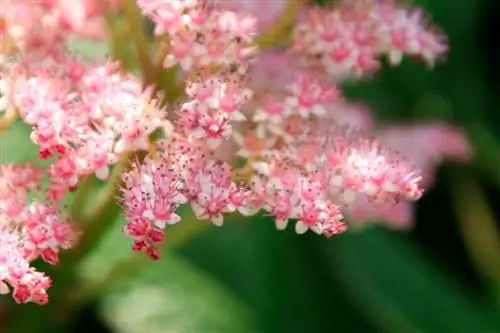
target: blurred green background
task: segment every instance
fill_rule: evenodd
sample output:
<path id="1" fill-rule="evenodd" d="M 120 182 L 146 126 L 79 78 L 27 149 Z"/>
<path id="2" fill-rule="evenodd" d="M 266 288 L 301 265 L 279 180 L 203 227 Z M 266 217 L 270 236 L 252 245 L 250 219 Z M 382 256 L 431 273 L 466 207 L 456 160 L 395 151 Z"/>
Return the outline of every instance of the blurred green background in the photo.
<path id="1" fill-rule="evenodd" d="M 270 218 L 259 216 L 247 221 L 230 218 L 222 229 L 209 227 L 184 240 L 184 235 L 167 235 L 167 239 L 179 237 L 184 243 L 158 263 L 134 258 L 124 271 L 114 272 L 112 264 L 130 255 L 128 240 L 119 233 L 124 221 L 115 221 L 116 226 L 80 269 L 85 281 L 96 281 L 107 274 L 112 278 L 102 293 L 90 293 L 82 307 L 64 328 L 63 332 L 166 333 L 235 333 L 244 332 L 301 333 L 305 332 L 484 333 L 500 332 L 500 260 L 498 224 L 500 218 L 500 113 L 497 109 L 500 86 L 500 36 L 498 32 L 498 16 L 500 4 L 497 0 L 422 0 L 413 2 L 422 5 L 449 37 L 451 51 L 446 62 L 429 72 L 421 65 L 407 60 L 398 68 L 386 68 L 373 80 L 347 87 L 347 95 L 365 100 L 384 119 L 399 121 L 445 119 L 466 129 L 475 150 L 475 160 L 467 166 L 443 165 L 439 170 L 438 181 L 416 206 L 417 224 L 410 232 L 393 232 L 378 226 L 326 240 L 314 235 L 296 236 L 290 228 L 285 232 L 277 232 Z M 15 327 L 2 332 L 54 332 L 44 309 L 33 305 L 24 305 L 0 313 L 0 324 L 15 316 Z M 27 135 L 29 129 L 19 126 L 2 136 L 2 161 L 16 162 L 30 158 L 34 152 Z M 59 281 L 55 280 L 51 292 L 72 293 Z"/>

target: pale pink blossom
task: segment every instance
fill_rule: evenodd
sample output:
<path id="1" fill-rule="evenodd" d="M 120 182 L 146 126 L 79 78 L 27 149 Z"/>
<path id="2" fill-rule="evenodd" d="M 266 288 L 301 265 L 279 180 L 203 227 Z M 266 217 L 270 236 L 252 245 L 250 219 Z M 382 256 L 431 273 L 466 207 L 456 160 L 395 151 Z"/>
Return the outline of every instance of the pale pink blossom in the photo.
<path id="1" fill-rule="evenodd" d="M 256 33 L 256 19 L 252 16 L 235 12 L 216 5 L 212 2 L 200 0 L 181 1 L 177 0 L 166 2 L 162 0 L 139 0 L 138 4 L 144 14 L 155 22 L 155 35 L 168 35 L 168 42 L 164 46 L 167 50 L 167 55 L 164 62 L 164 67 L 171 67 L 179 63 L 184 71 L 190 71 L 201 67 L 216 66 L 227 66 L 231 64 L 240 64 L 240 70 L 245 70 L 246 62 L 256 49 L 252 44 L 253 38 Z"/>
<path id="2" fill-rule="evenodd" d="M 23 303 L 32 302 L 45 305 L 48 301 L 47 289 L 51 287 L 51 279 L 43 274 L 34 269 L 26 258 L 24 252 L 24 244 L 20 234 L 13 228 L 9 227 L 5 220 L 0 217 L 0 294 L 6 294 L 12 291 L 13 298 L 18 303 Z"/>
<path id="3" fill-rule="evenodd" d="M 370 1 L 366 4 L 361 1 L 344 1 L 342 5 L 338 6 L 331 10 L 315 7 L 310 9 L 296 26 L 294 31 L 293 50 L 304 57 L 314 67 L 320 67 L 336 80 L 360 76 L 372 73 L 380 68 L 379 55 L 387 54 L 391 63 L 395 65 L 400 63 L 404 54 L 422 58 L 429 66 L 433 66 L 437 60 L 441 58 L 448 49 L 446 42 L 442 35 L 429 26 L 423 18 L 422 11 L 404 7 L 397 5 L 395 1 Z"/>

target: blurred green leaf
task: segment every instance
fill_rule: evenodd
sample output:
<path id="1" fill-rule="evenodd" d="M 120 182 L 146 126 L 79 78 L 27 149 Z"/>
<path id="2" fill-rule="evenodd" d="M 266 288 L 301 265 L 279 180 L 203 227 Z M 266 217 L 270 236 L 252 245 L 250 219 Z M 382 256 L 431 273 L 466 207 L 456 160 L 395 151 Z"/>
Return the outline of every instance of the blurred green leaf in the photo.
<path id="1" fill-rule="evenodd" d="M 250 327 L 247 316 L 241 306 L 230 294 L 214 281 L 188 263 L 170 254 L 163 262 L 153 262 L 141 269 L 140 275 L 114 287 L 111 292 L 103 294 L 102 308 L 105 319 L 114 330 L 119 333 L 144 333 L 177 332 L 190 333 L 215 332 L 219 333 L 246 332 L 255 332 Z"/>
<path id="2" fill-rule="evenodd" d="M 334 331 L 343 332 L 377 332 L 372 324 L 357 310 L 352 302 L 346 298 L 344 290 L 331 281 L 325 270 L 325 264 L 323 257 L 312 254 L 304 237 L 297 236 L 291 228 L 284 232 L 277 232 L 272 218 L 259 215 L 251 218 L 240 218 L 228 219 L 223 228 L 209 228 L 202 236 L 192 239 L 180 252 L 207 272 L 234 293 L 252 309 L 256 325 L 260 332 L 278 333 L 303 332 L 325 333 Z"/>
<path id="3" fill-rule="evenodd" d="M 118 333 L 191 332 L 242 332 L 253 332 L 244 309 L 231 295 L 205 273 L 172 254 L 165 254 L 161 261 L 151 261 L 141 254 L 132 252 L 130 239 L 121 232 L 124 222 L 120 217 L 108 231 L 102 242 L 79 267 L 84 286 L 98 283 L 103 279 L 107 279 L 117 265 L 130 264 L 123 270 L 130 272 L 125 276 L 111 276 L 111 283 L 105 285 L 98 295 L 101 301 L 101 308 L 106 320 Z M 167 248 L 183 241 L 187 233 L 194 233 L 207 222 L 193 220 L 189 212 L 183 209 L 183 222 L 168 229 L 166 234 Z"/>
<path id="4" fill-rule="evenodd" d="M 446 272 L 433 265 L 430 258 L 411 246 L 409 242 L 386 230 L 376 229 L 357 234 L 348 234 L 324 243 L 320 251 L 330 258 L 330 275 L 338 277 L 355 302 L 366 314 L 385 328 L 393 328 L 392 332 L 459 333 L 492 333 L 500 331 L 500 318 L 490 309 L 467 295 Z"/>
<path id="5" fill-rule="evenodd" d="M 37 147 L 30 139 L 31 128 L 18 120 L 7 127 L 4 131 L 0 132 L 0 163 L 22 163 L 31 160 L 36 160 L 37 152 Z"/>
<path id="6" fill-rule="evenodd" d="M 230 294 L 214 281 L 188 263 L 169 253 L 161 262 L 147 262 L 137 268 L 137 272 L 130 278 L 121 278 L 107 290 L 103 290 L 100 295 L 102 302 L 102 311 L 106 320 L 112 328 L 121 333 L 134 332 L 148 333 L 161 332 L 243 332 L 252 332 L 245 312 L 240 304 L 232 298 Z M 101 273 L 116 260 L 127 255 L 141 255 L 131 254 L 129 240 L 119 232 L 114 232 L 111 237 L 115 250 L 110 252 L 103 246 L 104 252 L 97 252 L 95 258 L 100 258 L 99 262 L 94 260 L 94 266 L 86 266 L 85 272 L 90 275 L 94 272 Z M 112 244 L 107 239 L 104 243 Z M 96 269 L 91 271 L 87 269 Z"/>
<path id="7" fill-rule="evenodd" d="M 68 48 L 69 46 L 70 51 L 77 55 L 84 57 L 84 59 L 92 61 L 104 59 L 109 52 L 109 44 L 107 40 L 99 41 L 92 40 L 84 38 L 72 37 L 69 41 Z"/>

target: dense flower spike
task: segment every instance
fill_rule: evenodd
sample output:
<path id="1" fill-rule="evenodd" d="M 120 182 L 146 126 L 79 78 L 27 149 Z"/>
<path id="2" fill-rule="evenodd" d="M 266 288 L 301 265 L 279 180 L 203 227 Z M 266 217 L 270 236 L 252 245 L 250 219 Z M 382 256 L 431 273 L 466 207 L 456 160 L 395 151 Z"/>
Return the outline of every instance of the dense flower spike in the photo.
<path id="1" fill-rule="evenodd" d="M 56 0 L 40 0 L 34 1 L 12 0 L 4 0 L 2 4 L 2 11 L 0 15 L 0 44 L 2 53 L 11 54 L 17 51 L 26 52 L 40 52 L 52 54 L 59 52 L 62 45 L 71 35 L 78 35 L 99 38 L 104 35 L 104 20 L 99 2 L 95 0 L 80 0 L 72 1 L 70 6 L 66 1 Z"/>
<path id="2" fill-rule="evenodd" d="M 168 52 L 164 62 L 164 67 L 171 67 L 178 63 L 186 71 L 202 67 L 213 66 L 227 66 L 231 64 L 243 65 L 254 52 L 255 48 L 252 44 L 253 38 L 256 32 L 256 19 L 248 15 L 242 15 L 230 10 L 225 10 L 223 6 L 217 6 L 217 1 L 195 0 L 175 0 L 171 1 L 159 0 L 138 0 L 137 2 L 144 14 L 148 16 L 155 24 L 155 35 L 168 35 L 168 42 L 164 46 Z"/>
<path id="3" fill-rule="evenodd" d="M 178 121 L 178 125 L 183 131 L 185 135 L 197 139 L 206 140 L 209 146 L 213 149 L 219 146 L 222 139 L 227 139 L 232 133 L 231 121 L 242 121 L 246 120 L 245 116 L 240 110 L 243 105 L 251 96 L 251 90 L 242 87 L 241 76 L 233 74 L 225 77 L 221 76 L 214 76 L 206 78 L 200 78 L 196 81 L 187 83 L 186 92 L 190 99 L 188 102 L 182 104 Z"/>
<path id="4" fill-rule="evenodd" d="M 135 165 L 133 170 L 123 175 L 124 187 L 122 188 L 123 196 L 123 204 L 125 208 L 124 214 L 129 222 L 124 230 L 126 234 L 134 239 L 134 249 L 138 251 L 145 251 L 152 258 L 158 257 L 158 253 L 153 244 L 163 241 L 163 231 L 167 224 L 174 224 L 180 221 L 180 217 L 174 213 L 178 205 L 187 202 L 186 198 L 181 194 L 180 189 L 181 184 L 172 170 L 164 163 L 147 158 L 141 165 Z"/>
<path id="5" fill-rule="evenodd" d="M 0 216 L 0 294 L 4 294 L 8 293 L 12 290 L 14 300 L 18 303 L 23 303 L 32 302 L 45 305 L 48 301 L 47 289 L 51 287 L 51 280 L 42 273 L 36 271 L 34 268 L 30 267 L 29 262 L 26 258 L 23 250 L 24 246 L 22 238 L 16 230 L 8 227 L 5 221 Z"/>
<path id="6" fill-rule="evenodd" d="M 8 293 L 12 290 L 13 297 L 17 303 L 33 302 L 41 304 L 47 303 L 48 297 L 46 290 L 50 288 L 51 282 L 50 278 L 30 267 L 30 262 L 40 257 L 45 261 L 55 265 L 58 261 L 59 248 L 67 249 L 75 242 L 77 234 L 66 218 L 60 214 L 55 206 L 36 202 L 28 203 L 28 196 L 34 191 L 40 190 L 40 181 L 42 177 L 42 170 L 35 167 L 31 164 L 23 165 L 0 165 L 0 294 Z"/>
<path id="7" fill-rule="evenodd" d="M 17 118 L 31 129 L 30 140 L 38 147 L 38 163 L 0 165 L 0 294 L 10 293 L 17 303 L 47 303 L 51 279 L 29 265 L 37 258 L 56 265 L 61 251 L 78 245 L 78 227 L 107 222 L 99 208 L 87 216 L 71 209 L 69 218 L 58 204 L 78 188 L 76 210 L 81 207 L 80 194 L 86 194 L 93 178 L 106 183 L 102 191 L 104 206 L 114 200 L 114 189 L 120 187 L 120 202 L 126 222 L 123 232 L 133 240 L 132 250 L 143 253 L 152 259 L 160 259 L 160 244 L 167 240 L 166 230 L 183 221 L 178 209 L 180 205 L 190 206 L 197 218 L 220 228 L 227 214 L 237 212 L 246 217 L 261 212 L 274 218 L 277 229 L 284 230 L 290 222 L 298 235 L 308 231 L 328 237 L 346 232 L 348 225 L 361 226 L 380 219 L 395 228 L 411 227 L 413 220 L 413 202 L 423 196 L 423 186 L 430 186 L 436 165 L 442 160 L 467 161 L 472 154 L 466 138 L 458 128 L 438 123 L 417 125 L 379 126 L 369 108 L 359 101 L 349 101 L 341 91 L 340 81 L 373 73 L 381 67 L 380 56 L 387 55 L 392 65 L 400 64 L 403 54 L 420 58 L 432 66 L 448 50 L 444 38 L 427 25 L 422 12 L 389 0 L 344 0 L 323 8 L 305 4 L 297 18 L 291 15 L 286 0 L 136 0 L 137 10 L 118 0 L 104 3 L 96 0 L 3 0 L 0 19 L 0 133 Z M 123 57 L 124 63 L 113 58 L 89 61 L 70 52 L 69 43 L 74 36 L 104 38 L 104 22 L 111 9 L 136 24 L 134 14 L 140 12 L 153 23 L 155 36 L 139 36 L 143 31 L 131 31 L 138 55 L 145 79 L 124 70 L 135 64 L 117 42 L 115 53 Z M 257 44 L 266 45 L 268 31 L 287 42 L 286 33 L 291 32 L 291 44 L 258 51 Z M 153 61 L 146 44 L 150 41 L 158 55 Z"/>
<path id="8" fill-rule="evenodd" d="M 376 1 L 349 0 L 333 10 L 325 10 L 318 7 L 310 9 L 300 23 L 295 27 L 293 44 L 294 50 L 305 57 L 314 66 L 320 66 L 332 77 L 337 80 L 353 76 L 357 77 L 367 73 L 372 73 L 380 68 L 378 57 L 383 54 L 388 55 L 391 63 L 395 65 L 400 63 L 403 54 L 421 58 L 430 66 L 434 65 L 436 61 L 448 50 L 444 37 L 427 26 L 421 11 L 398 6 L 395 1 L 388 0 Z"/>

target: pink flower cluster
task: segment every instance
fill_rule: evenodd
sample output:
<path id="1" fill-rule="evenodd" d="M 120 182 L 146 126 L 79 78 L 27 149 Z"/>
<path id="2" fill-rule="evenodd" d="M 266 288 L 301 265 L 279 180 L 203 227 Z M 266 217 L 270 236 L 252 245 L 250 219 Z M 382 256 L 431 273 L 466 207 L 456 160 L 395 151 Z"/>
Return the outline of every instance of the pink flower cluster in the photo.
<path id="1" fill-rule="evenodd" d="M 136 76 L 123 70 L 120 61 L 109 59 L 95 63 L 85 62 L 69 52 L 66 43 L 73 34 L 101 37 L 104 9 L 92 0 L 77 0 L 70 8 L 66 2 L 8 0 L 0 18 L 0 38 L 9 47 L 1 49 L 0 116 L 9 117 L 14 114 L 31 127 L 31 141 L 38 146 L 38 159 L 44 161 L 44 168 L 33 164 L 1 165 L 0 173 L 0 293 L 11 291 L 16 302 L 46 303 L 50 279 L 30 266 L 33 260 L 40 258 L 52 264 L 58 261 L 59 250 L 71 247 L 77 240 L 77 227 L 59 210 L 61 201 L 83 181 L 93 177 L 112 183 L 109 172 L 117 162 L 133 161 L 120 178 L 121 204 L 126 222 L 124 233 L 133 240 L 133 249 L 155 259 L 160 257 L 159 244 L 165 240 L 165 230 L 180 222 L 179 205 L 189 205 L 198 218 L 222 227 L 225 214 L 237 212 L 248 217 L 261 211 L 275 218 L 276 228 L 283 231 L 291 220 L 298 235 L 309 231 L 328 237 L 344 232 L 348 226 L 381 219 L 396 227 L 412 225 L 411 203 L 423 195 L 423 186 L 431 185 L 434 168 L 443 159 L 466 161 L 471 153 L 466 139 L 459 129 L 440 123 L 381 127 L 362 103 L 348 101 L 341 92 L 341 79 L 355 78 L 380 68 L 379 55 L 388 54 L 393 64 L 399 63 L 402 54 L 420 57 L 432 65 L 448 48 L 441 37 L 423 23 L 420 12 L 397 5 L 392 1 L 345 1 L 331 9 L 305 6 L 292 30 L 291 46 L 258 52 L 255 38 L 273 24 L 272 15 L 258 6 L 238 6 L 237 1 L 171 0 L 136 0 L 140 11 L 154 23 L 161 65 L 157 72 L 176 66 L 182 71 L 184 93 L 175 104 L 167 107 L 162 97 L 172 91 L 156 92 L 155 86 L 147 86 Z M 275 6 L 276 17 L 285 7 Z"/>
<path id="2" fill-rule="evenodd" d="M 189 0 L 174 0 L 170 1 L 158 0 L 138 0 L 137 2 L 143 13 L 149 17 L 155 24 L 155 35 L 167 35 L 167 41 L 164 46 L 168 52 L 164 62 L 165 67 L 171 67 L 178 63 L 185 71 L 210 66 L 227 66 L 231 64 L 237 64 L 242 65 L 256 49 L 251 43 L 256 32 L 256 19 L 248 15 L 242 15 L 230 10 L 225 10 L 217 5 L 217 1 Z"/>
<path id="3" fill-rule="evenodd" d="M 2 5 L 2 10 L 0 14 L 0 40 L 3 56 L 19 51 L 26 52 L 40 51 L 52 53 L 59 52 L 61 44 L 74 34 L 96 38 L 102 37 L 105 32 L 102 13 L 103 9 L 98 0 L 77 0 L 69 2 L 62 0 L 3 0 Z M 116 5 L 116 0 L 110 3 Z"/>
<path id="4" fill-rule="evenodd" d="M 447 46 L 442 35 L 429 28 L 421 10 L 415 10 L 404 7 L 397 6 L 395 0 L 370 1 L 358 1 L 344 0 L 337 10 L 325 11 L 319 8 L 312 8 L 305 13 L 303 19 L 298 23 L 294 32 L 293 49 L 309 62 L 326 71 L 332 76 L 338 79 L 349 77 L 357 77 L 367 73 L 371 73 L 380 68 L 379 56 L 383 54 L 388 55 L 391 64 L 396 65 L 400 63 L 404 54 L 423 59 L 429 66 L 433 66 L 436 61 L 447 51 Z"/>
<path id="5" fill-rule="evenodd" d="M 0 294 L 8 293 L 12 287 L 14 300 L 19 303 L 33 302 L 44 304 L 49 300 L 46 291 L 51 285 L 50 278 L 30 267 L 30 262 L 40 257 L 45 261 L 51 264 L 57 264 L 59 256 L 59 250 L 68 248 L 74 243 L 76 234 L 68 219 L 58 211 L 58 207 L 54 203 L 39 201 L 28 202 L 28 197 L 38 190 L 42 176 L 42 170 L 35 167 L 31 164 L 24 165 L 8 165 L 0 166 Z"/>

